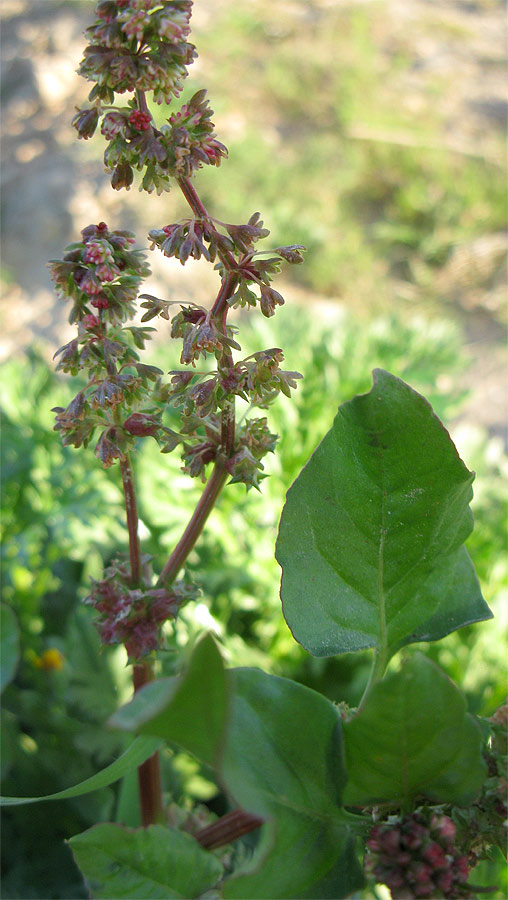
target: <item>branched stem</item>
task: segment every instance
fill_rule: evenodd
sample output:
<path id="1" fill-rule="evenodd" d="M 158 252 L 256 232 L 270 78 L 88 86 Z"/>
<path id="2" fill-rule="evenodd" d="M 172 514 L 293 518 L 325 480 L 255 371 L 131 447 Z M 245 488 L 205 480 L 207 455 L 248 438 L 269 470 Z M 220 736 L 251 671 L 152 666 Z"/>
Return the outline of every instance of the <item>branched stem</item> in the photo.
<path id="1" fill-rule="evenodd" d="M 191 518 L 181 538 L 160 574 L 158 585 L 170 584 L 175 578 L 194 546 L 204 527 L 206 521 L 217 499 L 229 476 L 225 469 L 223 461 L 217 461 Z"/>
<path id="2" fill-rule="evenodd" d="M 158 585 L 169 584 L 173 581 L 193 548 L 218 497 L 228 478 L 224 463 L 234 453 L 235 437 L 235 409 L 233 401 L 225 404 L 221 413 L 221 457 L 217 461 L 195 510 L 181 538 L 160 574 Z M 222 333 L 226 335 L 226 322 L 229 309 L 228 301 L 236 289 L 238 278 L 234 256 L 230 253 L 220 254 L 226 270 L 218 294 L 211 309 L 212 316 L 220 321 Z M 178 179 L 178 183 L 186 199 L 195 215 L 201 218 L 211 219 L 207 211 L 189 179 L 183 177 Z M 222 366 L 233 366 L 233 360 L 230 350 L 224 350 L 221 361 Z"/>
<path id="3" fill-rule="evenodd" d="M 120 466 L 122 477 L 129 541 L 129 553 L 132 585 L 138 586 L 141 578 L 141 559 L 140 544 L 138 534 L 138 514 L 136 494 L 134 477 L 131 462 L 128 454 L 126 454 L 123 460 L 120 461 Z"/>
<path id="4" fill-rule="evenodd" d="M 221 324 L 223 333 L 226 333 L 226 320 L 229 309 L 228 301 L 234 293 L 238 283 L 238 276 L 233 272 L 229 271 L 223 281 L 219 292 L 212 308 L 212 315 L 217 318 L 221 316 Z"/>
<path id="5" fill-rule="evenodd" d="M 184 196 L 196 217 L 212 220 L 207 210 L 192 184 L 189 178 L 181 177 L 177 179 Z M 236 261 L 232 253 L 226 250 L 217 252 L 226 269 L 231 273 L 236 269 Z"/>
<path id="6" fill-rule="evenodd" d="M 199 218 L 211 219 L 211 217 L 192 184 L 189 178 L 181 177 L 177 179 L 184 196 L 195 215 Z"/>

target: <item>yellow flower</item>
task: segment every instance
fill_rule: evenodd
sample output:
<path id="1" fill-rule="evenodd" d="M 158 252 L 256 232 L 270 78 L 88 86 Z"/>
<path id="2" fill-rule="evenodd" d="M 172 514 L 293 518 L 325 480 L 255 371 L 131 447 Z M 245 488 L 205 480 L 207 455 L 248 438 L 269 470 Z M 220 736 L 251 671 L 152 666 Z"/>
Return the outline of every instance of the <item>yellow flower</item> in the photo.
<path id="1" fill-rule="evenodd" d="M 64 664 L 64 658 L 60 651 L 56 648 L 49 648 L 39 657 L 38 655 L 34 660 L 34 665 L 38 668 L 48 671 L 58 671 L 62 669 Z"/>

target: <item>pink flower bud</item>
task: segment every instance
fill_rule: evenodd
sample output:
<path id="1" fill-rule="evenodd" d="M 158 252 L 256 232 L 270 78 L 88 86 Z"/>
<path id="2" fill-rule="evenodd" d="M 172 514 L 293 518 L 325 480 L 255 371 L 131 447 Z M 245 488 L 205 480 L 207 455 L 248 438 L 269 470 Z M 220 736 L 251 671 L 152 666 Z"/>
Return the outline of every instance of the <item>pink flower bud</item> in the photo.
<path id="1" fill-rule="evenodd" d="M 434 815 L 431 820 L 430 825 L 431 829 L 436 830 L 443 839 L 452 840 L 455 838 L 456 830 L 454 823 L 449 817 L 444 815 L 440 816 Z"/>
<path id="2" fill-rule="evenodd" d="M 389 828 L 381 833 L 379 837 L 379 841 L 383 852 L 390 856 L 395 856 L 398 854 L 400 847 L 400 840 L 401 834 L 399 828 Z"/>
<path id="3" fill-rule="evenodd" d="M 442 891 L 447 896 L 453 884 L 453 874 L 451 870 L 446 870 L 439 873 L 436 878 L 436 884 L 440 891 Z"/>
<path id="4" fill-rule="evenodd" d="M 101 322 L 99 318 L 92 314 L 86 314 L 82 320 L 82 324 L 88 329 L 92 329 L 97 327 L 101 325 Z"/>
<path id="5" fill-rule="evenodd" d="M 455 876 L 455 880 L 461 883 L 466 883 L 469 873 L 469 869 L 467 860 L 466 856 L 462 856 L 454 861 L 453 867 L 453 871 Z"/>
<path id="6" fill-rule="evenodd" d="M 129 116 L 128 120 L 130 124 L 134 126 L 137 130 L 142 131 L 146 131 L 150 127 L 152 119 L 149 113 L 138 110 L 133 110 Z"/>
<path id="7" fill-rule="evenodd" d="M 434 869 L 446 868 L 448 864 L 445 853 L 441 846 L 435 842 L 428 845 L 423 852 L 423 857 L 431 864 Z"/>
<path id="8" fill-rule="evenodd" d="M 93 297 L 91 301 L 92 306 L 98 309 L 105 309 L 109 308 L 109 302 L 106 296 L 102 292 Z"/>

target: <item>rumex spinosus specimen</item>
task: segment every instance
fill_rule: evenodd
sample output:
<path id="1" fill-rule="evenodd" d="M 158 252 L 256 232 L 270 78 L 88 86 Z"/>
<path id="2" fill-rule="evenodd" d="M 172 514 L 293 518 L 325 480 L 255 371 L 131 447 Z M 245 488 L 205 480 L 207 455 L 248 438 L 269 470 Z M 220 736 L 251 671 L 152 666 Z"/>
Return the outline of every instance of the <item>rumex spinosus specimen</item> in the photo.
<path id="1" fill-rule="evenodd" d="M 196 588 L 187 580 L 175 581 L 225 484 L 240 482 L 258 489 L 263 476 L 263 456 L 274 451 L 278 435 L 271 433 L 266 416 L 235 421 L 236 398 L 265 411 L 281 392 L 289 397 L 301 375 L 281 368 L 284 353 L 279 348 L 260 351 L 242 360 L 232 355 L 242 349 L 227 318 L 231 307 L 257 307 L 269 318 L 285 300 L 270 284 L 284 262 L 301 263 L 303 247 L 299 245 L 263 250 L 255 246 L 269 234 L 257 212 L 241 225 L 227 224 L 209 215 L 194 186 L 193 176 L 204 165 L 220 166 L 228 151 L 216 137 L 205 90 L 198 90 L 185 105 L 174 107 L 196 52 L 188 41 L 192 3 L 187 0 L 102 0 L 95 6 L 96 20 L 85 32 L 89 42 L 78 72 L 93 83 L 88 106 L 77 110 L 73 123 L 79 137 L 88 140 L 99 129 L 107 144 L 103 159 L 114 189 L 130 188 L 139 172 L 141 191 L 162 193 L 177 185 L 190 207 L 191 217 L 150 230 L 151 247 L 182 262 L 203 257 L 219 271 L 220 291 L 207 309 L 189 302 L 173 312 L 170 302 L 139 290 L 150 272 L 145 251 L 134 249 L 134 234 L 109 228 L 104 222 L 83 228 L 80 240 L 68 246 L 62 259 L 50 261 L 50 270 L 60 298 L 71 303 L 69 320 L 77 326 L 77 336 L 57 351 L 58 370 L 88 379 L 66 408 L 56 408 L 56 425 L 64 444 L 84 448 L 94 440 L 95 456 L 105 468 L 119 463 L 124 493 L 129 544 L 129 561 L 114 560 L 94 585 L 87 600 L 98 612 L 97 626 L 103 643 L 124 643 L 133 666 L 136 689 L 153 678 L 153 652 L 161 645 L 163 622 L 176 618 L 181 604 L 196 596 Z M 140 549 L 135 479 L 131 458 L 140 438 L 153 437 L 163 453 L 180 450 L 184 472 L 206 483 L 200 500 L 178 544 L 157 577 Z M 141 360 L 139 353 L 155 331 L 151 326 L 131 324 L 140 302 L 143 323 L 170 320 L 170 337 L 182 340 L 181 370 L 171 372 L 169 382 L 161 370 Z M 156 756 L 146 763 L 141 795 L 144 825 L 161 818 L 160 780 Z M 165 124 L 157 128 L 147 101 L 172 106 Z M 169 428 L 164 421 L 167 408 L 179 410 L 180 429 Z M 207 367 L 213 357 L 216 369 Z"/>

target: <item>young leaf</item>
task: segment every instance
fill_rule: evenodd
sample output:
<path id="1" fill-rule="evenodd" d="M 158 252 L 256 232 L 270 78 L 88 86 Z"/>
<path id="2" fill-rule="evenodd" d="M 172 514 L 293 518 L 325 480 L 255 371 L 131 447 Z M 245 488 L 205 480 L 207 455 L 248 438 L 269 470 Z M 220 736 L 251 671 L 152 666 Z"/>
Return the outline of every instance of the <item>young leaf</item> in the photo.
<path id="1" fill-rule="evenodd" d="M 289 491 L 281 520 L 276 554 L 283 571 L 281 592 L 284 614 L 294 637 L 316 657 L 375 647 L 386 661 L 401 645 L 420 640 L 434 640 L 463 625 L 492 617 L 480 591 L 471 561 L 462 546 L 473 526 L 469 506 L 474 476 L 461 461 L 451 439 L 425 399 L 393 375 L 378 369 L 370 392 L 342 405 L 331 428 Z"/>
<path id="2" fill-rule="evenodd" d="M 354 851 L 354 844 L 345 814 L 340 805 L 345 779 L 341 725 L 336 709 L 330 701 L 302 685 L 252 669 L 237 669 L 230 673 L 235 687 L 230 729 L 222 770 L 222 780 L 237 802 L 244 808 L 269 820 L 253 858 L 244 872 L 230 878 L 223 886 L 225 898 L 327 898 L 343 898 L 362 885 L 363 879 Z"/>
<path id="3" fill-rule="evenodd" d="M 392 674 L 373 687 L 362 708 L 355 717 L 344 725 L 348 781 L 344 795 L 344 804 L 354 806 L 373 805 L 384 802 L 400 805 L 424 797 L 439 803 L 470 804 L 486 777 L 486 768 L 482 757 L 480 729 L 474 719 L 466 713 L 466 702 L 460 691 L 436 665 L 422 654 L 416 653 L 399 672 Z"/>
<path id="4" fill-rule="evenodd" d="M 229 695 L 221 656 L 212 635 L 206 635 L 195 647 L 186 672 L 182 678 L 164 678 L 150 683 L 137 692 L 130 702 L 113 714 L 109 721 L 112 726 L 124 730 L 155 736 L 180 745 L 210 766 L 218 766 L 227 726 Z"/>
<path id="5" fill-rule="evenodd" d="M 7 604 L 0 603 L 0 633 L 1 637 L 0 656 L 0 693 L 11 682 L 15 674 L 19 660 L 19 629 L 15 613 Z"/>
<path id="6" fill-rule="evenodd" d="M 192 837 L 184 832 L 153 825 L 145 829 L 134 830 L 110 823 L 95 826 L 69 840 L 76 862 L 83 874 L 91 896 L 96 900 L 116 900 L 121 897 L 133 900 L 175 900 L 179 898 L 196 898 L 214 886 L 222 875 L 222 866 L 216 857 L 202 849 Z"/>
<path id="7" fill-rule="evenodd" d="M 156 752 L 162 742 L 153 738 L 138 737 L 130 746 L 116 761 L 95 775 L 74 786 L 56 793 L 44 796 L 19 798 L 13 797 L 0 797 L 0 806 L 14 806 L 50 800 L 60 800 L 83 795 L 110 785 L 117 781 L 132 769 L 138 767 Z"/>

